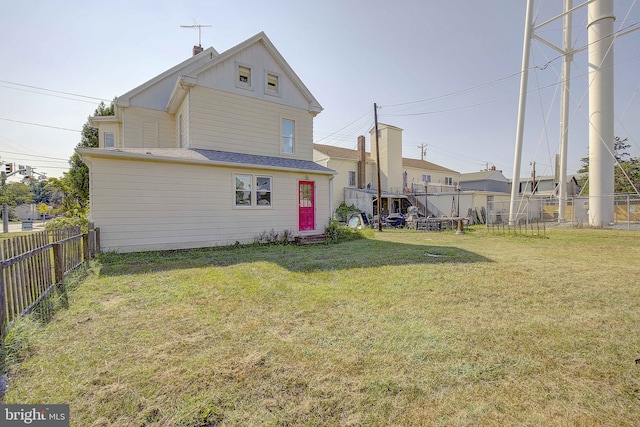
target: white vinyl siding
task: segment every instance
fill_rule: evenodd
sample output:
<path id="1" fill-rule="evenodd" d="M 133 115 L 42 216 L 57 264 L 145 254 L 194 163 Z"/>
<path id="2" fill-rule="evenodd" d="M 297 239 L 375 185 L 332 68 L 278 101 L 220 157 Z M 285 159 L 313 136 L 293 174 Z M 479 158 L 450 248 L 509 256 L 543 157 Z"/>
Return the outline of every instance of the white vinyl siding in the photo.
<path id="1" fill-rule="evenodd" d="M 248 169 L 246 174 L 258 177 L 272 177 L 272 183 L 277 181 L 278 201 L 268 209 L 233 209 L 234 194 L 233 177 L 239 173 L 237 169 L 184 163 L 107 159 L 95 157 L 90 159 L 91 189 L 91 219 L 101 230 L 101 246 L 104 251 L 130 252 L 135 251 L 189 248 L 252 242 L 259 233 L 273 229 L 277 232 L 287 230 L 298 232 L 298 180 L 306 180 L 307 176 L 316 183 L 316 230 L 324 230 L 329 217 L 329 176 L 283 172 Z"/>
<path id="2" fill-rule="evenodd" d="M 124 134 L 125 148 L 176 148 L 176 129 L 174 117 L 165 112 L 141 108 L 131 107 L 123 110 L 123 130 Z"/>
<path id="3" fill-rule="evenodd" d="M 296 137 L 295 158 L 305 160 L 313 160 L 313 117 L 308 111 L 254 98 L 202 87 L 193 87 L 190 93 L 190 148 L 208 149 L 258 155 L 278 157 L 282 155 L 281 146 L 281 118 L 285 117 L 295 121 L 296 127 Z"/>
<path id="4" fill-rule="evenodd" d="M 299 89 L 261 43 L 257 43 L 237 53 L 232 57 L 215 65 L 208 69 L 203 70 L 197 77 L 198 86 L 211 88 L 252 97 L 307 110 L 309 109 L 309 99 L 305 98 Z M 244 65 L 252 68 L 252 91 L 235 83 L 238 79 L 238 65 Z M 274 96 L 271 92 L 266 89 L 267 72 L 278 76 L 278 96 Z"/>
<path id="5" fill-rule="evenodd" d="M 187 96 L 178 110 L 176 114 L 176 140 L 175 147 L 180 148 L 189 148 L 189 111 L 188 107 L 189 101 L 189 97 Z"/>

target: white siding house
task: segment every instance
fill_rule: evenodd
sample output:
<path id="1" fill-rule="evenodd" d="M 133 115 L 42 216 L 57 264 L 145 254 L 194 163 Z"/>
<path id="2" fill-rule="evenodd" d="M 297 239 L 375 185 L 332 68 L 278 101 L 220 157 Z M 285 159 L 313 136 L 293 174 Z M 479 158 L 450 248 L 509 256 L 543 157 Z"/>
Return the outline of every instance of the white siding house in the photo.
<path id="1" fill-rule="evenodd" d="M 411 199 L 413 204 L 419 205 L 424 201 L 425 181 L 431 193 L 450 192 L 455 190 L 455 184 L 459 181 L 460 173 L 428 161 L 402 157 L 402 128 L 380 123 L 378 143 L 379 143 L 382 204 L 392 214 L 399 210 L 393 206 L 393 199 L 397 203 L 401 199 Z M 374 212 L 373 204 L 377 196 L 377 169 L 375 149 L 375 131 L 371 130 L 370 135 L 371 153 L 365 151 L 365 137 L 361 136 L 356 150 L 314 143 L 314 160 L 319 164 L 336 171 L 332 203 L 335 210 L 343 202 L 349 204 L 355 198 L 365 200 L 359 208 L 368 213 Z M 423 195 L 419 198 L 415 199 L 416 193 Z"/>
<path id="2" fill-rule="evenodd" d="M 122 252 L 200 247 L 252 242 L 261 233 L 270 231 L 309 235 L 323 233 L 332 212 L 330 193 L 334 171 L 313 162 L 313 118 L 323 109 L 263 32 L 220 54 L 211 47 L 117 98 L 114 116 L 90 118 L 99 131 L 99 149 L 76 149 L 90 169 L 90 199 L 91 219 L 101 230 L 101 250 Z"/>

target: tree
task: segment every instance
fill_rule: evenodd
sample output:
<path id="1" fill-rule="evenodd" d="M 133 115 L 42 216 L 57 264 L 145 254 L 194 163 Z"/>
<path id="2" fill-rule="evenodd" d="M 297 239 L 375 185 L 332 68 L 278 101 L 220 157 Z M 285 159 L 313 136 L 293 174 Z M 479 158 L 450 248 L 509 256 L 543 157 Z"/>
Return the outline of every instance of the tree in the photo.
<path id="1" fill-rule="evenodd" d="M 21 182 L 5 183 L 0 192 L 0 205 L 6 205 L 14 207 L 19 204 L 30 203 L 33 201 L 33 196 L 28 185 Z"/>
<path id="2" fill-rule="evenodd" d="M 86 206 L 81 205 L 74 196 L 73 190 L 69 184 L 65 176 L 63 179 L 53 178 L 49 178 L 46 187 L 52 194 L 52 199 L 57 203 L 58 207 L 55 211 L 57 213 L 61 213 L 66 217 L 82 217 L 86 216 L 87 212 Z"/>
<path id="3" fill-rule="evenodd" d="M 45 216 L 49 211 L 49 207 L 44 203 L 39 203 L 37 208 L 42 220 L 43 220 L 44 223 Z"/>
<path id="4" fill-rule="evenodd" d="M 640 158 L 636 157 L 631 157 L 627 150 L 631 147 L 627 144 L 628 138 L 622 139 L 616 135 L 614 145 L 614 153 L 616 164 L 614 171 L 614 193 L 637 193 L 640 189 Z M 586 175 L 578 180 L 578 184 L 583 188 L 581 194 L 585 195 L 588 194 L 588 185 L 589 157 L 585 157 L 581 159 L 582 165 L 578 172 Z"/>
<path id="5" fill-rule="evenodd" d="M 47 183 L 47 179 L 42 177 L 37 179 L 25 177 L 22 182 L 29 186 L 31 191 L 33 195 L 33 202 L 37 204 L 40 203 L 51 203 L 51 194 L 50 190 L 46 188 Z"/>
<path id="6" fill-rule="evenodd" d="M 68 172 L 66 172 L 64 177 L 70 189 L 68 196 L 74 198 L 77 203 L 83 207 L 87 205 L 89 198 L 89 181 L 88 168 L 80 158 L 77 153 L 74 153 L 69 160 L 70 168 Z M 83 126 L 81 134 L 81 141 L 75 148 L 98 148 L 98 130 L 90 125 L 89 119 Z M 94 111 L 94 116 L 109 116 L 114 115 L 115 107 L 113 101 L 108 108 L 102 101 Z"/>

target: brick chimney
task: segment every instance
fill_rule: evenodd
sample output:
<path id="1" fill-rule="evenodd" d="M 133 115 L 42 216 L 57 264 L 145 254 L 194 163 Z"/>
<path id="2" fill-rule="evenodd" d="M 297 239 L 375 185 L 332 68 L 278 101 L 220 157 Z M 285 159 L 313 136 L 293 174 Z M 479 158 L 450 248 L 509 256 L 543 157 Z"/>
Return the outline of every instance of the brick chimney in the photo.
<path id="1" fill-rule="evenodd" d="M 358 153 L 359 161 L 358 159 L 357 180 L 358 188 L 364 189 L 366 184 L 366 161 L 365 140 L 365 136 L 359 135 L 357 141 Z"/>
<path id="2" fill-rule="evenodd" d="M 201 46 L 202 45 L 195 46 L 194 44 L 193 49 L 193 56 L 195 56 L 200 53 L 204 50 Z"/>

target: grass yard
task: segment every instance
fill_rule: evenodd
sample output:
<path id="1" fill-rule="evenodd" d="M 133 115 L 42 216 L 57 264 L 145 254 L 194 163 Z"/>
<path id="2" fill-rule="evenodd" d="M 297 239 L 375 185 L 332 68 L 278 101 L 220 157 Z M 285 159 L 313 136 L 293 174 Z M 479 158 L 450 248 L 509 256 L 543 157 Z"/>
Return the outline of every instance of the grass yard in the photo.
<path id="1" fill-rule="evenodd" d="M 640 425 L 640 278 L 640 233 L 630 231 L 550 229 L 546 239 L 489 235 L 482 228 L 466 234 L 384 231 L 373 238 L 333 245 L 251 247 L 126 255 L 104 254 L 85 281 L 69 294 L 69 309 L 59 311 L 53 321 L 39 329 L 27 358 L 12 366 L 7 403 L 70 403 L 72 426 L 636 426 Z"/>

